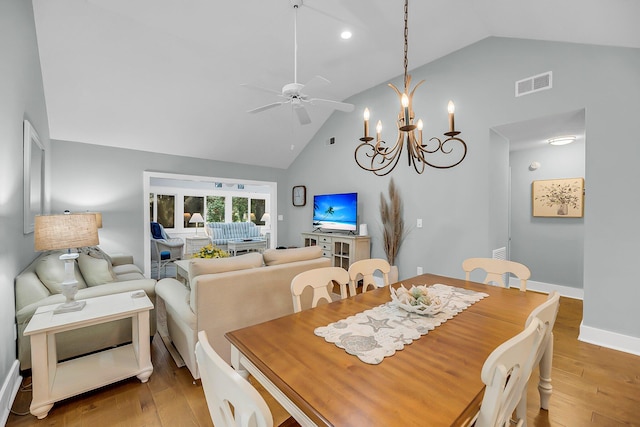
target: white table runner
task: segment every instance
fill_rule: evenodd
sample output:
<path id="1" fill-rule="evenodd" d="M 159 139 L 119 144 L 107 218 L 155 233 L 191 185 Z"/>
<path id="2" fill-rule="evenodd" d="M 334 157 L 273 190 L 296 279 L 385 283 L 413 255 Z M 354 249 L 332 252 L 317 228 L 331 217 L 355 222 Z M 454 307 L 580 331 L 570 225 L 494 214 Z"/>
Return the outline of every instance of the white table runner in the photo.
<path id="1" fill-rule="evenodd" d="M 426 316 L 408 312 L 396 306 L 389 302 L 325 326 L 316 328 L 314 333 L 347 352 L 358 357 L 362 361 L 369 364 L 380 364 L 385 357 L 391 356 L 396 352 L 442 324 L 475 303 L 488 296 L 488 294 L 441 284 L 435 284 L 429 287 L 429 291 L 442 299 L 448 301 L 441 312 L 433 316 Z"/>

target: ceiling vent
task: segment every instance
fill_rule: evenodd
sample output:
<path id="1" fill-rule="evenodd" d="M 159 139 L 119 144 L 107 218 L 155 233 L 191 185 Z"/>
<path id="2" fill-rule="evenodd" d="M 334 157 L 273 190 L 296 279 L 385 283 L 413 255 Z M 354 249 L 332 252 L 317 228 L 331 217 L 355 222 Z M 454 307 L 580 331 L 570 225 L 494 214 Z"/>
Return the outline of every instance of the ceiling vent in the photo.
<path id="1" fill-rule="evenodd" d="M 517 97 L 548 89 L 552 88 L 552 72 L 550 71 L 545 73 L 544 73 L 517 81 L 515 84 L 515 96 Z"/>

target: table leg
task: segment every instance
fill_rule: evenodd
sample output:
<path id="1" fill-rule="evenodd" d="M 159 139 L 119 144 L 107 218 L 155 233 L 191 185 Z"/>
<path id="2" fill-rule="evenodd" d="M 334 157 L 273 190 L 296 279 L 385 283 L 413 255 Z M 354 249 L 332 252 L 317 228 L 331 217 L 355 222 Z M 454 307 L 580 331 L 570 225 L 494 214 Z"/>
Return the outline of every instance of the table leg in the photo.
<path id="1" fill-rule="evenodd" d="M 550 333 L 546 347 L 539 364 L 540 378 L 538 388 L 540 395 L 540 405 L 542 409 L 548 410 L 549 402 L 552 392 L 551 377 L 553 353 L 553 332 Z"/>
<path id="2" fill-rule="evenodd" d="M 50 369 L 49 365 L 53 356 L 53 378 L 55 378 L 56 353 L 55 348 L 55 335 L 48 337 L 46 333 L 32 335 L 30 338 L 31 343 L 32 383 L 32 401 L 30 407 L 30 412 L 39 419 L 45 418 L 50 410 L 53 406 L 49 391 L 51 386 L 50 379 Z"/>
<path id="3" fill-rule="evenodd" d="M 132 341 L 134 348 L 140 371 L 137 377 L 142 383 L 146 383 L 151 375 L 153 371 L 150 355 L 150 346 L 149 333 L 150 329 L 149 320 L 149 311 L 142 312 L 139 312 L 138 315 L 132 318 Z"/>
<path id="4" fill-rule="evenodd" d="M 234 368 L 243 378 L 248 379 L 249 375 L 249 373 L 242 365 L 241 367 L 240 357 L 241 355 L 239 351 L 236 347 L 232 345 L 231 348 L 231 364 Z"/>

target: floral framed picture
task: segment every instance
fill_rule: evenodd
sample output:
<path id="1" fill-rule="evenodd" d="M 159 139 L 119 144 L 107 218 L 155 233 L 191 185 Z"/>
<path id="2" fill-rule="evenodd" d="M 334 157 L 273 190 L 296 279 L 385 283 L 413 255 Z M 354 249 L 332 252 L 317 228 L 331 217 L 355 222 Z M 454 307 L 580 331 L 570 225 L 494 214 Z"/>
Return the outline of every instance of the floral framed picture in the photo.
<path id="1" fill-rule="evenodd" d="M 584 178 L 570 178 L 568 179 L 562 179 L 540 180 L 532 182 L 532 215 L 535 217 L 547 217 L 574 218 L 583 217 L 584 211 Z"/>

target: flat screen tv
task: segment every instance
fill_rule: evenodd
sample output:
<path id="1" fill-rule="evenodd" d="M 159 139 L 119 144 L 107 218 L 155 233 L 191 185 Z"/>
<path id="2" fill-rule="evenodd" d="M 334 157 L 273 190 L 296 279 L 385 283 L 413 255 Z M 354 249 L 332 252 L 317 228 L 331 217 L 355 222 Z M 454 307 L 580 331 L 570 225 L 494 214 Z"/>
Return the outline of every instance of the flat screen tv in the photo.
<path id="1" fill-rule="evenodd" d="M 357 193 L 344 193 L 340 194 L 332 194 L 314 195 L 313 222 L 314 230 L 352 232 L 356 231 L 357 227 L 357 208 L 358 202 L 357 197 Z"/>

